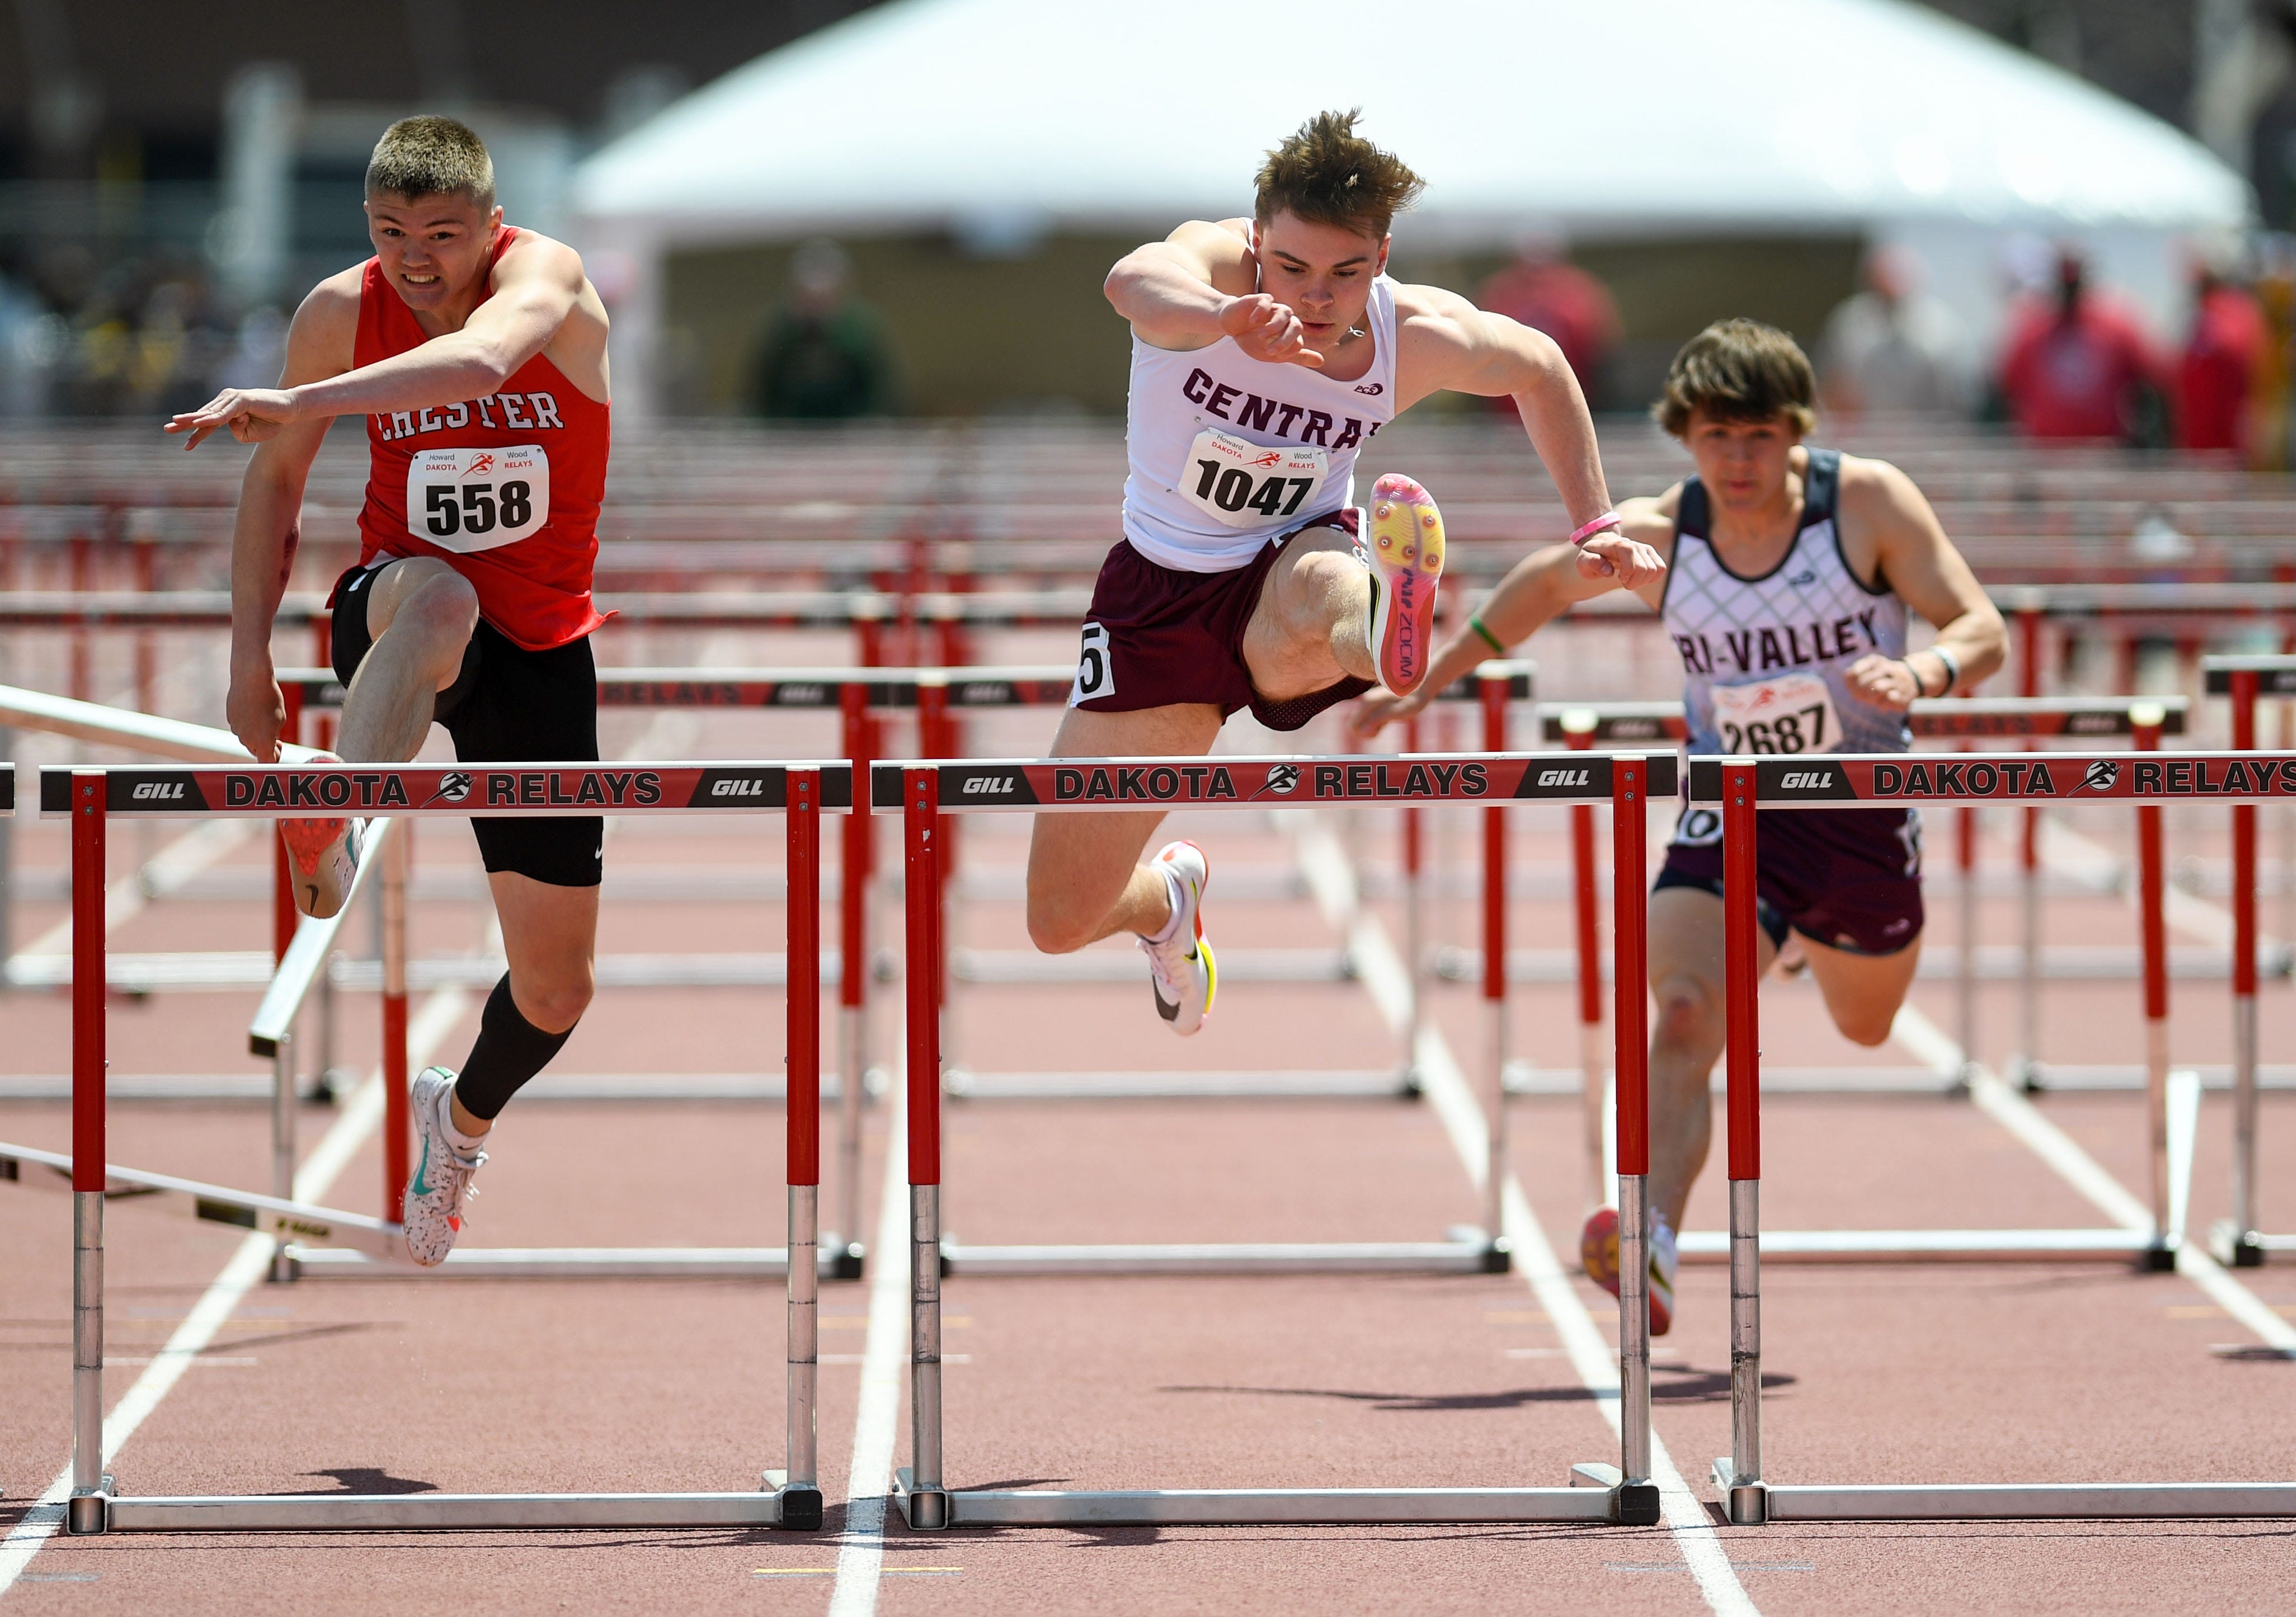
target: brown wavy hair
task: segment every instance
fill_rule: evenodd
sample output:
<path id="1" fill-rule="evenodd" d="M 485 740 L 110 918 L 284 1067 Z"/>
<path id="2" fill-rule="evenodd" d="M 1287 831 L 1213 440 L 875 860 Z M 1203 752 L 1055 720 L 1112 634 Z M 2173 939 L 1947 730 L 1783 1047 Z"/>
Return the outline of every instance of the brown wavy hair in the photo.
<path id="1" fill-rule="evenodd" d="M 1784 415 L 1805 435 L 1815 427 L 1816 380 L 1810 361 L 1790 333 L 1751 318 L 1732 318 L 1712 324 L 1677 352 L 1652 415 L 1664 431 L 1678 439 L 1685 434 L 1693 410 L 1724 422 L 1761 422 Z"/>
<path id="2" fill-rule="evenodd" d="M 1255 220 L 1264 227 L 1280 212 L 1287 210 L 1304 220 L 1384 238 L 1395 214 L 1413 203 L 1424 189 L 1424 181 L 1396 157 L 1354 132 L 1360 109 L 1347 112 L 1325 111 L 1315 116 L 1269 153 L 1256 177 Z"/>

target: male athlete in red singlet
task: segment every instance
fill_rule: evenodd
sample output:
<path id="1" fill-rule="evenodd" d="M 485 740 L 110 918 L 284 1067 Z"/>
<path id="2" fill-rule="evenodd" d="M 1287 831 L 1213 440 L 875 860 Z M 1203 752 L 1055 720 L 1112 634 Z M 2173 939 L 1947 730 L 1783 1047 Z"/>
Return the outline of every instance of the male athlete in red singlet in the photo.
<path id="1" fill-rule="evenodd" d="M 332 653 L 348 687 L 339 748 L 350 761 L 404 761 L 415 756 L 434 721 L 445 726 L 465 762 L 596 760 L 596 686 L 587 635 L 603 622 L 590 594 L 610 437 L 606 311 L 571 248 L 503 223 L 487 149 L 462 123 L 424 116 L 393 124 L 376 147 L 366 173 L 366 211 L 376 258 L 320 283 L 295 315 L 280 390 L 231 390 L 168 425 L 193 447 L 220 428 L 257 447 L 245 475 L 235 533 L 229 724 L 257 759 L 275 760 L 284 710 L 269 651 L 272 628 L 299 538 L 299 513 L 308 471 L 335 416 L 365 415 L 371 454 L 358 561 L 335 585 Z M 407 1249 L 424 1266 L 443 1261 L 460 1230 L 463 1201 L 501 1107 L 561 1049 L 591 997 L 603 820 L 589 817 L 473 819 L 509 959 L 463 1070 L 426 1069 L 412 1094 L 421 1151 L 404 1201 Z M 340 910 L 357 867 L 359 825 L 348 820 L 283 821 L 299 907 L 323 918 Z"/>

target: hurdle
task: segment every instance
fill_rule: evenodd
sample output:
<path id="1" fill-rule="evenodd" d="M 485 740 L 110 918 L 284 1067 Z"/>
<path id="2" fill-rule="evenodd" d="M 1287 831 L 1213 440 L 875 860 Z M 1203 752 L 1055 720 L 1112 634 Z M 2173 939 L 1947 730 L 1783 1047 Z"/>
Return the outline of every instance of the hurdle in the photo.
<path id="1" fill-rule="evenodd" d="M 1927 699 L 1912 703 L 1907 723 L 1915 739 L 2034 741 L 2128 736 L 2146 746 L 2144 735 L 2180 736 L 2186 733 L 2190 703 L 2185 697 L 2042 697 Z M 2097 975 L 2087 958 L 2053 960 L 2042 943 L 2043 879 L 2034 823 L 2043 809 L 2029 805 L 2016 883 L 2021 923 L 2018 960 L 2021 1049 L 2009 1069 L 2030 1093 L 2048 1087 L 2039 1058 L 2042 983 L 2054 974 Z M 1678 701 L 1541 703 L 1537 710 L 1541 742 L 1568 745 L 1684 740 L 1687 726 Z M 1963 838 L 1957 851 L 1960 935 L 1954 962 L 1960 1045 L 1966 1054 L 1977 1047 L 1974 984 L 1995 973 L 1980 956 L 1973 897 L 1977 890 L 1974 838 Z M 1967 1078 L 1944 1079 L 1926 1068 L 1851 1076 L 1824 1072 L 1770 1073 L 1771 1086 L 1804 1093 L 1966 1090 Z M 1585 938 L 1593 901 L 1592 866 L 1574 850 L 1573 874 Z M 1581 948 L 1580 979 L 1599 975 L 1600 965 Z M 1534 1082 L 1517 1085 L 1516 1093 L 1550 1093 Z M 2148 970 L 2139 949 L 2135 976 Z"/>
<path id="2" fill-rule="evenodd" d="M 912 1464 L 897 1471 L 894 1497 L 910 1528 L 1283 1523 L 1528 1522 L 1656 1523 L 1660 1499 L 1651 1481 L 1645 1234 L 1647 1140 L 1644 1033 L 1644 818 L 1650 796 L 1676 789 L 1675 759 L 1602 756 L 1560 768 L 1550 753 L 1458 753 L 1271 758 L 1079 759 L 878 766 L 871 792 L 879 807 L 900 807 L 905 823 L 908 1168 L 912 1244 Z M 1127 781 L 1149 800 L 1205 808 L 1322 808 L 1360 802 L 1469 802 L 1496 817 L 1511 803 L 1611 805 L 1620 949 L 1634 991 L 1619 995 L 1620 1233 L 1621 1464 L 1579 1464 L 1566 1486 L 1420 1489 L 955 1490 L 947 1483 L 942 1426 L 941 1281 L 945 1273 L 1084 1272 L 1058 1255 L 1126 1249 L 1029 1249 L 1054 1255 L 1027 1268 L 967 1260 L 942 1237 L 939 955 L 942 948 L 938 866 L 947 816 L 972 812 L 1090 812 L 1141 800 L 1118 798 Z M 1499 1043 L 1488 1050 L 1488 1216 L 1496 1232 L 1498 1196 L 1507 1178 Z"/>
<path id="3" fill-rule="evenodd" d="M 2231 899 L 2234 919 L 2232 1014 L 2233 1085 L 2232 1216 L 2211 1227 L 2210 1244 L 2219 1260 L 2236 1267 L 2259 1266 L 2269 1253 L 2296 1252 L 2296 1235 L 2261 1233 L 2258 1211 L 2259 1038 L 2257 999 L 2259 961 L 2257 833 L 2256 806 L 2244 800 L 2233 806 Z M 2202 665 L 2206 693 L 2230 698 L 2234 748 L 2251 751 L 2256 745 L 2256 705 L 2259 696 L 2296 697 L 2296 658 L 2281 654 L 2205 657 Z M 2287 882 L 2291 874 L 2284 864 L 2280 879 Z"/>
<path id="4" fill-rule="evenodd" d="M 2139 802 L 2140 975 L 2144 984 L 2148 1127 L 2153 1229 L 2145 1234 L 2116 1227 L 2048 1229 L 1771 1230 L 1761 1235 L 1761 1255 L 1770 1260 L 1798 1263 L 1912 1263 L 2036 1260 L 2134 1262 L 2152 1271 L 2172 1268 L 2188 1210 L 2201 1088 L 2197 1073 L 2170 1067 L 2167 1023 L 2169 997 L 2165 920 L 2165 871 L 2158 807 Z M 2144 750 L 2157 748 L 2160 733 L 2172 724 L 2182 733 L 2184 710 L 2150 698 L 1971 698 L 1915 703 L 1909 721 L 1916 735 L 1951 737 L 2128 735 Z M 1541 710 L 1541 734 L 1547 740 L 1677 738 L 1684 733 L 1680 704 L 1654 702 L 1562 705 Z M 1966 1084 L 1927 1073 L 1864 1079 L 1852 1073 L 1797 1073 L 1772 1087 L 1800 1094 L 1966 1093 Z M 1901 771 L 1958 781 L 1980 767 L 1997 783 L 2006 767 L 2025 775 L 2032 758 L 2055 758 L 2062 766 L 2080 760 L 2075 754 L 1908 755 L 1890 755 Z M 1684 1264 L 1730 1261 L 1734 1249 L 1729 1232 L 1687 1230 L 1677 1236 Z M 2039 805 L 2083 798 L 2079 788 L 2011 800 L 1994 793 L 1897 798 L 1893 802 L 1957 806 L 1967 813 L 1978 803 L 2015 800 Z M 2030 865 L 2021 874 L 2029 895 L 2027 943 L 2038 943 L 2038 885 Z M 1594 904 L 1591 866 L 1582 861 L 1576 871 L 1582 918 Z M 1836 754 L 1812 754 L 1795 760 L 1805 770 L 1833 763 Z M 1972 956 L 1966 925 L 1960 970 L 1965 983 Z M 1599 978 L 1599 961 L 1587 960 L 1581 975 Z M 1710 759 L 1693 760 L 1693 783 Z M 2037 984 L 2040 973 L 2029 964 L 2024 980 Z"/>
<path id="5" fill-rule="evenodd" d="M 819 816 L 850 799 L 850 767 L 834 763 L 541 764 L 473 770 L 355 765 L 45 769 L 41 776 L 41 808 L 71 820 L 74 935 L 72 1154 L 33 1153 L 39 1166 L 66 1174 L 72 1192 L 74 1243 L 72 1489 L 65 1519 L 69 1532 L 554 1528 L 776 1527 L 816 1530 L 823 1521 L 814 1417 L 818 1358 L 816 1277 L 819 1169 Z M 218 1220 L 285 1239 L 334 1232 L 374 1234 L 375 1220 L 110 1168 L 106 1156 L 103 887 L 107 822 L 113 814 L 223 815 L 275 819 L 320 808 L 411 817 L 548 814 L 590 804 L 624 813 L 781 813 L 785 818 L 790 888 L 787 943 L 791 963 L 785 1037 L 791 1115 L 787 1138 L 788 1465 L 756 1492 L 657 1494 L 127 1496 L 102 1469 L 105 1201 L 158 1189 L 193 1202 L 218 1201 Z"/>
<path id="6" fill-rule="evenodd" d="M 1690 801 L 1717 806 L 1725 825 L 1726 988 L 1732 1367 L 1732 1452 L 1714 1462 L 1712 1483 L 1727 1520 L 1735 1524 L 1824 1520 L 2017 1520 L 2065 1518 L 2191 1519 L 2296 1515 L 2296 1482 L 1781 1485 L 1765 1476 L 1761 1452 L 1760 1123 L 1756 881 L 1756 815 L 1763 810 L 2129 800 L 2155 815 L 2166 801 L 2251 802 L 2296 792 L 2296 753 L 2141 751 L 1998 754 L 1945 769 L 1903 754 L 1702 759 L 1691 763 Z M 2166 1153 L 2156 1110 L 2152 1163 L 2157 1209 Z"/>

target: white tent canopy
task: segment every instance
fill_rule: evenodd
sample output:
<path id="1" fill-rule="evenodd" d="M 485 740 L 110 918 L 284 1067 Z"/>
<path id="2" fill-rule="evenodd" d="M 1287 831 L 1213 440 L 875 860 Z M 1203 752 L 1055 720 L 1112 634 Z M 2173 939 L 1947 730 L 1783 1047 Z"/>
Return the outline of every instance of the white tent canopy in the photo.
<path id="1" fill-rule="evenodd" d="M 578 238 L 615 307 L 619 403 L 648 409 L 667 252 L 686 246 L 939 230 L 983 244 L 1022 245 L 1056 230 L 1164 230 L 1182 218 L 1248 212 L 1251 176 L 1267 149 L 1319 109 L 1361 106 L 1365 134 L 1404 155 L 1430 182 L 1405 227 L 1413 243 L 1463 249 L 1507 243 L 1530 226 L 1610 237 L 1780 230 L 1858 234 L 1911 245 L 1930 264 L 1931 285 L 1981 338 L 2000 316 L 1997 238 L 2006 231 L 2077 236 L 2163 330 L 2182 316 L 2178 235 L 2239 227 L 2251 213 L 2246 182 L 2186 135 L 2079 79 L 1905 0 L 1332 0 L 1307 8 L 1260 0 L 893 0 L 729 72 L 593 156 L 577 170 L 571 201 Z"/>
<path id="2" fill-rule="evenodd" d="M 1499 240 L 1535 219 L 1589 232 L 1687 227 L 1867 227 L 1882 220 L 1952 219 L 2011 228 L 2226 226 L 2247 216 L 2246 184 L 2190 138 L 2078 79 L 1931 12 L 1895 0 L 1332 0 L 1308 9 L 1253 0 L 1164 0 L 1152 7 L 1097 0 L 896 0 L 747 64 L 692 95 L 586 161 L 575 180 L 575 212 L 686 242 L 919 228 L 1094 227 L 1244 210 L 1259 154 L 1319 108 L 1362 106 L 1366 133 L 1406 156 L 1431 181 L 1413 231 Z"/>

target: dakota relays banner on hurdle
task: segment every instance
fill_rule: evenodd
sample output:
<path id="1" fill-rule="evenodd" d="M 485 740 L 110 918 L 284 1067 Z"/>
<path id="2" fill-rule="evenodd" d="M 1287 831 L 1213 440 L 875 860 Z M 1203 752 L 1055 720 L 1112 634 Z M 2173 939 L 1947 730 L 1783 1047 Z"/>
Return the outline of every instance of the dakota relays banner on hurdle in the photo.
<path id="1" fill-rule="evenodd" d="M 2296 753 L 2173 753 L 2149 751 L 2111 754 L 1906 754 L 1743 759 L 1755 767 L 1756 801 L 1766 807 L 2079 800 L 2097 799 L 2249 800 L 2296 797 Z M 1723 800 L 1724 759 L 1700 757 L 1690 763 L 1690 801 L 1706 805 Z"/>
<path id="2" fill-rule="evenodd" d="M 131 767 L 104 768 L 106 813 L 274 817 L 332 814 L 459 817 L 601 813 L 750 811 L 786 808 L 789 775 L 800 767 L 819 774 L 822 808 L 850 807 L 850 765 L 832 761 L 800 765 L 719 762 L 687 764 L 532 764 L 446 767 L 374 765 Z M 41 771 L 42 813 L 69 814 L 75 769 L 51 766 Z"/>
<path id="3" fill-rule="evenodd" d="M 1608 753 L 1393 754 L 1350 758 L 1080 759 L 1056 760 L 1009 760 L 939 764 L 939 808 L 943 811 L 1278 807 L 1295 804 L 1533 801 L 1607 804 L 1612 794 L 1612 759 Z M 902 808 L 906 765 L 876 764 L 872 800 L 879 808 Z M 1646 758 L 1646 798 L 1672 795 L 1677 789 L 1677 759 L 1664 752 Z"/>

